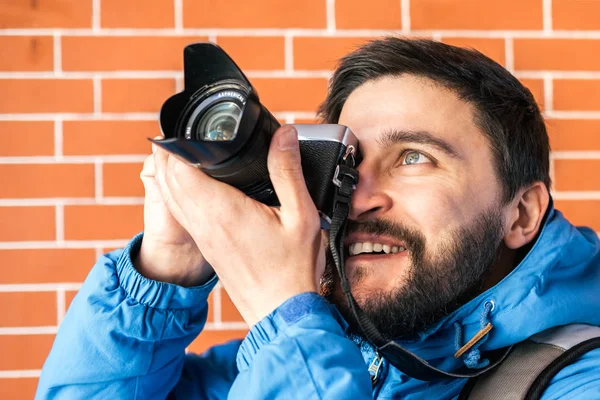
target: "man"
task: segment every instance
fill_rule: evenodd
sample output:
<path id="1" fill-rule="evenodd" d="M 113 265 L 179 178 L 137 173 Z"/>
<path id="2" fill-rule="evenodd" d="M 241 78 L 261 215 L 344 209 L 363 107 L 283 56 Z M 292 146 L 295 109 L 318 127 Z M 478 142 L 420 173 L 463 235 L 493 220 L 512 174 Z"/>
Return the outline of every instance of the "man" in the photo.
<path id="1" fill-rule="evenodd" d="M 520 342 L 550 328 L 570 324 L 600 325 L 600 244 L 591 229 L 573 227 L 553 206 L 549 193 L 549 145 L 543 119 L 530 92 L 499 65 L 479 53 L 434 42 L 389 38 L 370 43 L 345 57 L 331 80 L 330 92 L 319 112 L 326 122 L 347 125 L 359 139 L 362 160 L 358 168 L 360 179 L 353 197 L 346 243 L 346 269 L 354 297 L 382 334 L 397 341 L 436 367 L 449 372 L 465 365 L 473 371 L 487 365 L 486 352 Z M 409 377 L 384 359 L 381 364 L 371 345 L 364 341 L 324 252 L 318 214 L 303 182 L 296 130 L 284 127 L 273 136 L 267 165 L 282 208 L 273 210 L 157 149 L 146 161 L 142 175 L 146 190 L 144 237 L 138 235 L 125 249 L 104 255 L 96 264 L 67 313 L 40 378 L 37 398 L 231 398 L 338 399 L 395 398 L 456 399 L 467 379 L 418 380 Z M 183 350 L 201 331 L 207 316 L 207 297 L 217 280 L 215 272 L 251 329 L 246 339 L 217 346 L 202 355 L 186 355 Z M 554 377 L 543 399 L 600 398 L 600 350 L 588 353 Z M 458 358 L 454 353 L 478 333 L 480 338 Z"/>

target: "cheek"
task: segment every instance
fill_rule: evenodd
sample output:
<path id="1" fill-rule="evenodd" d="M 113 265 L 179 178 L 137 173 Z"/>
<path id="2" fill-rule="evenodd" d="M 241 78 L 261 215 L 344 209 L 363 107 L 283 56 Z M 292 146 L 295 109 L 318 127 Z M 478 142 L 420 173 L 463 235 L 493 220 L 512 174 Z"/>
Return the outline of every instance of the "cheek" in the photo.
<path id="1" fill-rule="evenodd" d="M 473 208 L 465 200 L 465 193 L 457 190 L 456 183 L 452 184 L 441 182 L 432 183 L 422 179 L 421 181 L 405 182 L 400 189 L 396 189 L 390 195 L 394 202 L 392 209 L 393 218 L 399 222 L 416 229 L 425 235 L 428 243 L 435 243 L 448 232 L 452 232 L 460 225 L 466 222 L 470 218 L 465 211 Z"/>

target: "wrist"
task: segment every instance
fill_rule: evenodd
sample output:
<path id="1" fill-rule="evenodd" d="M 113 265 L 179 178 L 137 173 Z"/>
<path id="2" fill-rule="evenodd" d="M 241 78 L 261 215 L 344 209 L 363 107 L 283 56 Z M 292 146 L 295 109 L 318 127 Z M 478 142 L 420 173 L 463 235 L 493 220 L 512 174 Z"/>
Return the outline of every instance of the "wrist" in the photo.
<path id="1" fill-rule="evenodd" d="M 143 238 L 141 246 L 137 254 L 132 254 L 132 259 L 135 269 L 143 276 L 149 279 L 161 282 L 171 283 L 184 287 L 192 287 L 201 285 L 205 283 L 213 276 L 214 272 L 212 268 L 204 259 L 195 244 L 166 245 Z"/>

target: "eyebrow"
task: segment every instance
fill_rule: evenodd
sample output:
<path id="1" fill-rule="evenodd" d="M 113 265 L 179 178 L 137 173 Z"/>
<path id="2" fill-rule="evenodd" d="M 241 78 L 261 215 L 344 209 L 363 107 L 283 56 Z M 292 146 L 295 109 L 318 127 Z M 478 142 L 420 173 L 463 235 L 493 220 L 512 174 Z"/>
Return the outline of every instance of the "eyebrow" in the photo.
<path id="1" fill-rule="evenodd" d="M 434 147 L 450 156 L 454 158 L 461 159 L 463 158 L 451 144 L 444 140 L 431 134 L 430 132 L 424 131 L 398 130 L 395 129 L 386 131 L 377 139 L 379 145 L 383 150 L 397 143 L 415 143 L 427 145 Z"/>

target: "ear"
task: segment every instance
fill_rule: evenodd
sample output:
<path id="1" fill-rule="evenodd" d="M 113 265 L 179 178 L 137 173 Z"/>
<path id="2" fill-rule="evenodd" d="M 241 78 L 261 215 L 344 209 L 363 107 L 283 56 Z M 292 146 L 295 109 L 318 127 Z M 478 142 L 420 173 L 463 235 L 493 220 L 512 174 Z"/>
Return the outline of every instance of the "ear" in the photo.
<path id="1" fill-rule="evenodd" d="M 549 194 L 545 185 L 541 182 L 537 182 L 527 188 L 521 190 L 512 202 L 509 207 L 507 224 L 508 228 L 504 237 L 504 242 L 509 249 L 517 249 L 529 243 L 536 237 L 549 204 Z"/>

